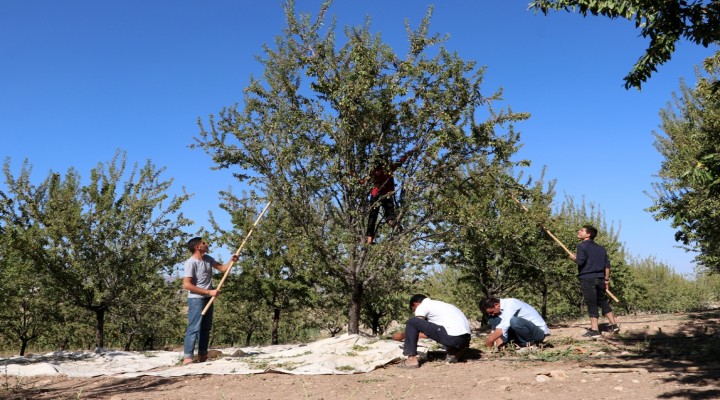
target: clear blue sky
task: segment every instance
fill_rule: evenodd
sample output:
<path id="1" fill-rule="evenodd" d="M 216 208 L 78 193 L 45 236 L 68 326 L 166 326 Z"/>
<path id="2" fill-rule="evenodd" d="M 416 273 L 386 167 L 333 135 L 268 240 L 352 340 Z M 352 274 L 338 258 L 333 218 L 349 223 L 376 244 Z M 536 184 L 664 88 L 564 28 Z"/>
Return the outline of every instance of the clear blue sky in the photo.
<path id="1" fill-rule="evenodd" d="M 26 157 L 33 166 L 33 178 L 39 182 L 51 171 L 62 172 L 73 166 L 86 178 L 91 168 L 111 159 L 117 149 L 126 150 L 130 163 L 150 161 L 166 169 L 165 178 L 173 178 L 175 191 L 184 187 L 196 196 L 184 207 L 184 214 L 207 227 L 207 211 L 216 210 L 219 190 L 232 187 L 237 194 L 243 189 L 227 172 L 211 171 L 212 161 L 201 151 L 187 148 L 198 132 L 197 121 L 241 100 L 250 75 L 261 77 L 262 70 L 254 57 L 282 31 L 284 19 L 280 0 L 155 0 L 151 1 L 31 0 L 1 0 L 0 5 L 0 157 L 10 157 L 16 173 Z M 465 0 L 439 1 L 337 0 L 328 13 L 337 17 L 339 26 L 359 25 L 370 15 L 372 29 L 401 54 L 406 50 L 404 20 L 416 27 L 430 4 L 436 5 L 431 30 L 451 37 L 445 46 L 487 67 L 484 90 L 488 93 L 503 87 L 505 100 L 513 110 L 532 113 L 531 119 L 518 125 L 524 146 L 519 155 L 532 161 L 534 174 L 546 165 L 548 178 L 557 180 L 558 202 L 567 196 L 597 204 L 605 212 L 606 220 L 621 229 L 620 237 L 631 254 L 643 257 L 654 256 L 684 274 L 693 272 L 692 256 L 677 248 L 668 222 L 656 222 L 645 210 L 652 202 L 647 195 L 662 160 L 654 148 L 652 132 L 659 130 L 659 110 L 667 105 L 681 78 L 694 83 L 694 67 L 715 50 L 682 42 L 670 63 L 661 66 L 642 91 L 624 89 L 622 79 L 647 45 L 631 22 L 586 17 L 562 12 L 544 16 L 527 10 L 528 0 Z M 297 0 L 297 9 L 316 12 L 320 0 Z"/>

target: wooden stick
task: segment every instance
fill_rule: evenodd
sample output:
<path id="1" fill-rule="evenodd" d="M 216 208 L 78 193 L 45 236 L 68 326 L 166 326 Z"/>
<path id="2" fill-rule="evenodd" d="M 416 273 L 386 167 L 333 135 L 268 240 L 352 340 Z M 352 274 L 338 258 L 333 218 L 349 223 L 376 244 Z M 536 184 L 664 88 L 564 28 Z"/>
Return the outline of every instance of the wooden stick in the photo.
<path id="1" fill-rule="evenodd" d="M 560 240 L 547 229 L 544 225 L 540 225 L 543 230 L 571 257 L 576 255 L 570 251 Z M 518 204 L 522 207 L 524 211 L 529 212 L 526 206 L 513 196 L 511 194 L 511 198 Z M 621 301 L 608 289 L 606 289 L 606 292 L 614 301 L 619 303 Z"/>
<path id="2" fill-rule="evenodd" d="M 618 303 L 621 301 L 608 289 L 606 289 L 606 293 L 616 302 Z"/>
<path id="3" fill-rule="evenodd" d="M 265 207 L 259 215 L 238 249 L 234 254 L 234 255 L 238 256 L 255 228 L 258 224 L 260 220 L 269 207 L 273 201 L 269 201 Z M 218 284 L 216 290 L 220 290 L 230 271 L 234 263 L 235 262 L 231 260 L 221 280 Z M 212 296 L 210 300 L 203 310 L 202 309 L 201 315 L 205 315 L 207 311 L 215 300 L 216 296 Z"/>
<path id="4" fill-rule="evenodd" d="M 644 374 L 648 373 L 648 370 L 644 368 L 586 368 L 581 370 L 581 373 L 595 374 L 596 373 L 639 373 Z"/>

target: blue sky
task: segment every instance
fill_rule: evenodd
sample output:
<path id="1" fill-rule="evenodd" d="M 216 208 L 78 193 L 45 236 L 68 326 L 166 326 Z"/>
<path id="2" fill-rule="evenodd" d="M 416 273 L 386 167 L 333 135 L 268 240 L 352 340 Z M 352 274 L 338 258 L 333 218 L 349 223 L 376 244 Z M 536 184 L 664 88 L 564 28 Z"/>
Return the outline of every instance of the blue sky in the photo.
<path id="1" fill-rule="evenodd" d="M 262 71 L 255 58 L 284 28 L 281 1 L 211 0 L 96 1 L 86 0 L 1 0 L 0 5 L 0 157 L 9 158 L 16 173 L 24 159 L 30 160 L 35 181 L 45 178 L 50 171 L 63 172 L 73 166 L 84 178 L 100 162 L 109 162 L 118 148 L 127 152 L 129 162 L 142 164 L 147 160 L 167 169 L 164 177 L 174 179 L 174 191 L 184 188 L 195 195 L 182 211 L 199 225 L 207 226 L 208 212 L 217 208 L 219 190 L 230 188 L 239 193 L 242 189 L 227 171 L 211 171 L 212 161 L 201 151 L 187 148 L 199 131 L 197 121 L 241 100 L 250 75 L 261 77 Z M 640 91 L 623 89 L 623 78 L 648 44 L 629 21 L 588 18 L 563 12 L 544 16 L 527 10 L 528 0 L 379 1 L 337 0 L 328 13 L 337 17 L 339 26 L 361 24 L 370 15 L 372 29 L 401 54 L 406 50 L 404 21 L 416 27 L 430 4 L 435 4 L 431 31 L 450 35 L 446 47 L 487 67 L 484 90 L 488 94 L 502 87 L 507 107 L 532 114 L 531 119 L 518 125 L 524 145 L 518 156 L 532 160 L 534 173 L 547 166 L 547 178 L 557 179 L 558 202 L 566 196 L 595 203 L 604 211 L 607 222 L 620 228 L 620 238 L 632 254 L 642 257 L 654 256 L 684 274 L 693 273 L 692 255 L 677 248 L 668 222 L 656 222 L 645 210 L 652 202 L 647 195 L 662 160 L 654 148 L 652 132 L 660 129 L 659 111 L 667 105 L 681 78 L 694 83 L 694 67 L 716 50 L 681 42 L 671 61 L 661 67 Z M 297 0 L 297 9 L 314 12 L 319 8 L 320 0 Z"/>

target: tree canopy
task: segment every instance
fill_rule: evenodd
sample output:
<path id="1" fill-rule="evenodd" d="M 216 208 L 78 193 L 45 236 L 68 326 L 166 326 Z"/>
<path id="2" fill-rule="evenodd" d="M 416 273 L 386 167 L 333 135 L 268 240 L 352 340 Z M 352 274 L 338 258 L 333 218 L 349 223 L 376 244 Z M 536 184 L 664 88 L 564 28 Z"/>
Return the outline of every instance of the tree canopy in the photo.
<path id="1" fill-rule="evenodd" d="M 44 269 L 61 295 L 76 306 L 95 313 L 97 320 L 96 347 L 103 348 L 105 315 L 110 308 L 122 301 L 125 294 L 142 286 L 151 284 L 160 272 L 170 269 L 179 260 L 180 244 L 186 236 L 181 229 L 190 224 L 179 211 L 188 194 L 168 199 L 167 191 L 173 181 L 161 181 L 161 171 L 149 162 L 142 168 L 134 167 L 126 179 L 126 157 L 119 151 L 110 163 L 100 164 L 90 172 L 89 183 L 83 184 L 79 173 L 71 168 L 64 177 L 57 173 L 52 173 L 38 185 L 33 184 L 31 178 L 31 166 L 26 162 L 16 176 L 11 172 L 9 159 L 4 167 L 6 182 L 13 200 L 3 202 L 4 223 L 17 233 L 11 244 L 30 262 Z"/>
<path id="2" fill-rule="evenodd" d="M 649 209 L 658 220 L 668 219 L 676 230 L 676 239 L 689 249 L 700 251 L 697 260 L 700 265 L 715 271 L 720 271 L 720 228 L 717 223 L 720 209 L 720 155 L 720 93 L 717 89 L 720 73 L 720 64 L 717 57 L 707 60 L 705 75 L 699 74 L 694 89 L 681 82 L 680 94 L 674 94 L 674 102 L 661 112 L 662 132 L 655 133 L 655 146 L 664 158 L 658 175 L 661 180 L 654 187 L 653 205 Z"/>
<path id="3" fill-rule="evenodd" d="M 492 105 L 501 99 L 500 92 L 484 94 L 481 87 L 484 69 L 443 48 L 443 37 L 429 34 L 431 8 L 416 30 L 407 26 L 408 50 L 401 56 L 370 31 L 370 20 L 363 26 L 345 28 L 345 43 L 338 43 L 333 23 L 325 24 L 325 15 L 331 2 L 325 2 L 315 17 L 308 14 L 297 15 L 292 1 L 286 4 L 287 26 L 273 48 L 265 46 L 265 58 L 259 59 L 265 67 L 264 80 L 253 79 L 245 92 L 244 104 L 227 107 L 203 125 L 197 144 L 209 154 L 220 168 L 237 168 L 236 176 L 256 191 L 272 199 L 301 231 L 293 240 L 322 273 L 338 276 L 350 298 L 349 317 L 351 334 L 358 331 L 364 289 L 393 270 L 398 274 L 420 259 L 415 252 L 429 249 L 442 232 L 434 231 L 443 217 L 443 193 L 454 181 L 463 179 L 460 172 L 470 166 L 482 174 L 503 159 L 507 164 L 515 149 L 516 136 L 511 124 L 528 116 L 508 110 L 495 110 Z M 400 187 L 388 195 L 400 203 L 398 221 L 401 228 L 381 231 L 377 246 L 363 247 L 368 213 L 375 205 L 368 200 L 374 169 L 388 166 L 403 156 L 404 162 L 393 171 Z"/>
<path id="4" fill-rule="evenodd" d="M 658 66 L 670 60 L 678 42 L 682 39 L 707 47 L 712 43 L 720 41 L 720 1 L 716 0 L 651 0 L 538 0 L 530 3 L 529 8 L 546 14 L 551 10 L 562 10 L 580 13 L 584 17 L 588 15 L 601 15 L 612 19 L 623 18 L 634 22 L 643 37 L 651 39 L 647 49 L 624 79 L 626 90 L 633 87 L 640 89 L 642 84 L 656 71 Z"/>

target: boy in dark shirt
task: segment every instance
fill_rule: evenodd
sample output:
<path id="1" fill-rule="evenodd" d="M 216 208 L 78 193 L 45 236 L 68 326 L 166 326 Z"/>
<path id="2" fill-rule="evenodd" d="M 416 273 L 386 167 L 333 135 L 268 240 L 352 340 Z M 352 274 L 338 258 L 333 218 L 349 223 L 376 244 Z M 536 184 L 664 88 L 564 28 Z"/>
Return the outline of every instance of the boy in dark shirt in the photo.
<path id="1" fill-rule="evenodd" d="M 581 241 L 577 246 L 576 254 L 569 257 L 578 264 L 578 276 L 584 300 L 587 306 L 591 324 L 591 328 L 582 336 L 592 338 L 601 336 L 598 325 L 599 314 L 597 310 L 601 309 L 603 314 L 607 317 L 610 323 L 610 330 L 615 333 L 619 332 L 619 327 L 616 323 L 614 314 L 606 296 L 606 291 L 609 287 L 610 275 L 610 262 L 605 248 L 593 241 L 598 231 L 593 226 L 585 225 L 578 231 L 577 236 Z"/>

